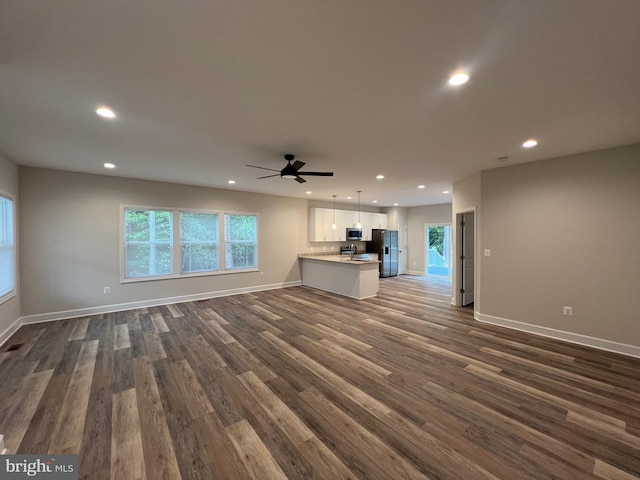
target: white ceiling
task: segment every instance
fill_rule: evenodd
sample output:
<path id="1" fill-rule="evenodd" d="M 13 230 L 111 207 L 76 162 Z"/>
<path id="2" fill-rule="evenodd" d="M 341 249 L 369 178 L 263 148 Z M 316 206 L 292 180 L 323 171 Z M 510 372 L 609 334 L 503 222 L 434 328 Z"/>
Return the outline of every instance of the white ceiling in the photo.
<path id="1" fill-rule="evenodd" d="M 3 0 L 0 12 L 0 150 L 19 164 L 326 200 L 336 193 L 339 201 L 362 189 L 362 203 L 408 206 L 450 202 L 451 183 L 483 169 L 640 142 L 640 0 L 133 0 L 43 1 Z M 255 180 L 267 172 L 246 167 L 245 163 L 281 170 L 283 153 L 293 153 L 312 170 L 334 170 L 335 177 L 308 177 L 305 184 L 278 178 Z M 449 75 L 460 68 L 471 74 L 469 83 L 456 89 L 446 84 Z M 120 118 L 107 122 L 93 112 L 101 104 L 112 106 Z M 519 145 L 533 136 L 540 144 L 529 151 Z M 118 167 L 108 172 L 101 165 L 109 160 Z"/>

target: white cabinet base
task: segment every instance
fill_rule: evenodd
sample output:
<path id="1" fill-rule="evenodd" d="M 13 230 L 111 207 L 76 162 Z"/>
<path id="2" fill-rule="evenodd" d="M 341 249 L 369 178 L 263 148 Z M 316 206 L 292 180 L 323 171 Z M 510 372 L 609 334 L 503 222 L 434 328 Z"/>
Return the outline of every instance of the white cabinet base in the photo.
<path id="1" fill-rule="evenodd" d="M 363 262 L 329 261 L 319 256 L 317 258 L 309 257 L 301 258 L 302 266 L 302 284 L 308 286 L 353 298 L 360 299 L 375 297 L 378 293 L 379 277 L 379 269 L 378 262 Z"/>

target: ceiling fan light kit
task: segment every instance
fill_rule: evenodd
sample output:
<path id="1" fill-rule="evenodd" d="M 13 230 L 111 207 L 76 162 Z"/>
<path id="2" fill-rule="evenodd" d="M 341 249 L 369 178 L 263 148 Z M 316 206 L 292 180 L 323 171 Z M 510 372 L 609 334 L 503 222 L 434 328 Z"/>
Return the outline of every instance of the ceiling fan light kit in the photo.
<path id="1" fill-rule="evenodd" d="M 303 172 L 299 170 L 306 164 L 298 160 L 296 160 L 293 164 L 291 163 L 296 157 L 292 154 L 285 154 L 284 158 L 288 163 L 283 169 L 279 171 L 275 169 L 252 165 L 245 165 L 254 168 L 258 168 L 278 172 L 280 173 L 257 178 L 261 179 L 279 176 L 284 179 L 294 179 L 300 183 L 304 183 L 307 181 L 300 175 L 311 176 L 333 176 L 333 172 Z"/>

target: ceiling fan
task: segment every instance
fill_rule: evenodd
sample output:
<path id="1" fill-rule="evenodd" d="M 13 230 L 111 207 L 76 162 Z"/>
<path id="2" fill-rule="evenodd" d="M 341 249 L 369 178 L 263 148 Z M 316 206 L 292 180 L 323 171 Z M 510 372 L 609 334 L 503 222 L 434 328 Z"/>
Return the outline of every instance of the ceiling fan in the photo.
<path id="1" fill-rule="evenodd" d="M 333 176 L 333 172 L 317 172 L 299 171 L 306 163 L 296 160 L 293 164 L 291 163 L 296 157 L 292 154 L 285 154 L 284 158 L 288 163 L 282 170 L 278 170 L 254 165 L 245 165 L 251 167 L 274 171 L 280 173 L 259 177 L 258 179 L 268 178 L 278 176 L 285 179 L 294 179 L 301 184 L 307 181 L 299 175 L 312 176 Z"/>

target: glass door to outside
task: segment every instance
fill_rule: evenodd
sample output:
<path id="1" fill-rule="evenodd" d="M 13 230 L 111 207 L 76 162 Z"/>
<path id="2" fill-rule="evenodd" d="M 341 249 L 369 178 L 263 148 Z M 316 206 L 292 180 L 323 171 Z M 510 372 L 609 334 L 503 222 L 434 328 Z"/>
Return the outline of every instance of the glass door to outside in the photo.
<path id="1" fill-rule="evenodd" d="M 451 269 L 451 234 L 452 232 L 451 225 L 427 225 L 427 274 L 450 277 L 452 272 Z"/>

